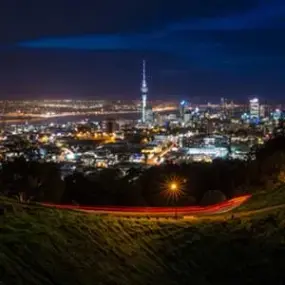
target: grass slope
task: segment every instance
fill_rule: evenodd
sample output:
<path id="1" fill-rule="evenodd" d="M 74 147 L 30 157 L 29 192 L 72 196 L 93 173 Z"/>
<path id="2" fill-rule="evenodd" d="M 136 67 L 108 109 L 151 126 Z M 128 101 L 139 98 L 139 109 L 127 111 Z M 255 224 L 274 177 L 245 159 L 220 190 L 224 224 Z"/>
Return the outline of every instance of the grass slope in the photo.
<path id="1" fill-rule="evenodd" d="M 238 208 L 237 211 L 256 210 L 274 206 L 283 205 L 285 206 L 285 187 L 284 185 L 273 189 L 269 191 L 268 190 L 260 191 L 257 193 L 253 194 L 253 196 L 245 203 Z"/>
<path id="2" fill-rule="evenodd" d="M 44 285 L 102 284 L 106 285 L 175 284 L 193 284 L 197 285 L 216 284 L 281 284 L 285 279 L 284 265 L 285 261 L 285 213 L 281 210 L 264 214 L 256 215 L 241 219 L 235 219 L 216 221 L 196 221 L 192 222 L 172 221 L 168 222 L 118 219 L 91 215 L 73 212 L 31 207 L 25 209 L 21 206 L 12 203 L 4 216 L 0 216 L 0 285 L 7 285 L 13 284 Z"/>

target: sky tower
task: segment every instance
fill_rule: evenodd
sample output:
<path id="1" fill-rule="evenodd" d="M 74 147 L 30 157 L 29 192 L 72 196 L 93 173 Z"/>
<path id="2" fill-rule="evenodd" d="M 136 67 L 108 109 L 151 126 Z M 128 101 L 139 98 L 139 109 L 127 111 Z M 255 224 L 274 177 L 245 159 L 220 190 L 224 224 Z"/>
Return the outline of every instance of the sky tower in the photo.
<path id="1" fill-rule="evenodd" d="M 142 115 L 141 119 L 142 123 L 145 123 L 146 121 L 146 115 L 147 101 L 147 97 L 148 89 L 146 79 L 146 63 L 144 59 L 143 62 L 142 79 L 141 85 L 141 89 L 142 103 Z"/>

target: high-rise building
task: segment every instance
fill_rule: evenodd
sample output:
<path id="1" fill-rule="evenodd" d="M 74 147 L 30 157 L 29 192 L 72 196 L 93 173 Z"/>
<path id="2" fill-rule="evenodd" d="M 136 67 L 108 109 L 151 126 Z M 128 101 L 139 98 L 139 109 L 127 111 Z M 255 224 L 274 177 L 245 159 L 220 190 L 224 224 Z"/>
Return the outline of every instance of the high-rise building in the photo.
<path id="1" fill-rule="evenodd" d="M 260 105 L 260 109 L 259 112 L 260 118 L 264 118 L 266 115 L 266 106 L 264 105 Z"/>
<path id="2" fill-rule="evenodd" d="M 156 125 L 162 125 L 163 123 L 163 117 L 160 115 L 161 114 L 157 112 L 153 114 L 154 122 Z"/>
<path id="3" fill-rule="evenodd" d="M 220 100 L 220 107 L 222 112 L 225 113 L 226 106 L 226 102 L 227 102 L 225 98 L 222 97 Z"/>
<path id="4" fill-rule="evenodd" d="M 189 110 L 185 112 L 183 118 L 183 122 L 186 123 L 190 122 L 192 115 L 190 110 Z"/>
<path id="5" fill-rule="evenodd" d="M 146 116 L 147 98 L 148 90 L 146 78 L 146 63 L 144 59 L 143 61 L 142 77 L 141 88 L 141 96 L 142 100 L 141 105 L 142 114 L 141 115 L 141 119 L 142 123 L 145 123 L 146 121 Z"/>
<path id="6" fill-rule="evenodd" d="M 250 100 L 249 105 L 250 112 L 250 116 L 253 120 L 254 118 L 256 119 L 260 117 L 260 107 L 259 100 L 258 98 L 254 98 Z"/>
<path id="7" fill-rule="evenodd" d="M 189 106 L 188 105 L 187 101 L 184 100 L 180 102 L 179 110 L 180 114 L 180 118 L 182 118 L 183 120 L 185 112 L 187 111 Z"/>
<path id="8" fill-rule="evenodd" d="M 110 118 L 106 120 L 105 123 L 105 128 L 104 128 L 108 134 L 114 133 L 118 128 L 118 126 L 115 119 L 111 118 Z"/>

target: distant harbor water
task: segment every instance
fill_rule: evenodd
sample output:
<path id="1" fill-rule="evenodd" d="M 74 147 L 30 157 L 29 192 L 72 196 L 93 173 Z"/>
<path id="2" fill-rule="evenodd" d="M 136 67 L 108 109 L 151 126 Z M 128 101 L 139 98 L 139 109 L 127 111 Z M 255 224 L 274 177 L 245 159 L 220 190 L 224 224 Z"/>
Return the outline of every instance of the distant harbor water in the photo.
<path id="1" fill-rule="evenodd" d="M 40 124 L 47 124 L 51 123 L 58 124 L 63 124 L 69 122 L 76 122 L 85 120 L 92 121 L 101 121 L 110 118 L 117 120 L 138 120 L 140 117 L 140 113 L 119 113 L 117 114 L 113 114 L 91 115 L 74 115 L 58 117 L 44 118 L 8 118 L 5 120 L 5 124 L 12 125 L 33 124 L 35 125 Z"/>
<path id="2" fill-rule="evenodd" d="M 118 113 L 106 114 L 92 115 L 94 114 L 86 115 L 70 115 L 55 117 L 44 118 L 40 117 L 31 117 L 27 118 L 23 117 L 7 117 L 4 121 L 6 125 L 15 125 L 32 124 L 36 125 L 41 124 L 48 124 L 52 123 L 57 124 L 64 124 L 68 122 L 77 122 L 85 120 L 92 121 L 102 121 L 111 118 L 117 120 L 138 120 L 141 116 L 140 112 L 134 113 Z M 177 113 L 177 110 L 172 110 L 164 111 L 165 110 L 158 112 L 161 114 Z M 0 121 L 3 123 L 3 117 Z"/>
<path id="3" fill-rule="evenodd" d="M 45 122 L 50 123 L 59 123 L 61 124 L 69 122 L 76 122 L 85 120 L 94 121 L 101 121 L 110 118 L 117 120 L 138 120 L 140 117 L 140 113 L 129 113 L 121 114 L 123 113 L 119 114 L 112 114 L 92 115 L 79 115 L 62 117 L 50 118 L 45 119 L 41 121 L 37 121 L 37 123 L 41 123 Z"/>

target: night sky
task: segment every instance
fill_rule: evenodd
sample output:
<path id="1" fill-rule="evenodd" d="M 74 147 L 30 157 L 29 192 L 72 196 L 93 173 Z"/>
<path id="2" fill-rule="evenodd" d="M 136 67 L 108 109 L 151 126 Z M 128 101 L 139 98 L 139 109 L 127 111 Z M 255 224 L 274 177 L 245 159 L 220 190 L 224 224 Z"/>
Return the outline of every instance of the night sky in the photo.
<path id="1" fill-rule="evenodd" d="M 180 99 L 197 97 L 210 98 L 214 101 L 222 97 L 237 99 L 244 99 L 254 95 L 266 98 L 285 99 L 285 0 L 119 0 L 67 0 L 41 0 L 3 0 L 0 5 L 0 93 L 2 98 L 83 98 L 93 96 L 99 98 L 139 98 L 140 70 L 142 58 L 147 60 L 148 76 L 150 91 L 149 97 L 154 99 L 171 98 Z"/>

